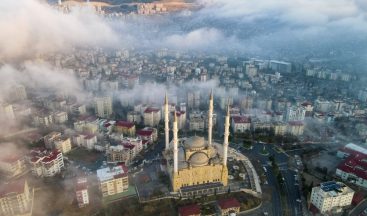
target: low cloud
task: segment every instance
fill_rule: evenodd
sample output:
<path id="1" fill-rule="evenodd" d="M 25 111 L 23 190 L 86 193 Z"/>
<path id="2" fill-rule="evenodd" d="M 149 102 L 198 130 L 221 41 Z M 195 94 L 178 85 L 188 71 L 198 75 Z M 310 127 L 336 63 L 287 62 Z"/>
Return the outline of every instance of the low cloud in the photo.
<path id="1" fill-rule="evenodd" d="M 83 85 L 77 79 L 73 71 L 69 69 L 63 69 L 57 68 L 52 66 L 47 63 L 42 62 L 26 62 L 17 68 L 11 65 L 7 64 L 0 67 L 0 99 L 6 99 L 8 96 L 14 85 L 20 84 L 25 86 L 28 90 L 30 89 L 34 91 L 43 90 L 44 94 L 59 93 L 63 93 L 72 95 L 80 98 L 84 98 L 85 92 L 84 94 Z"/>
<path id="2" fill-rule="evenodd" d="M 118 37 L 108 23 L 100 17 L 93 13 L 91 9 L 87 8 L 75 8 L 69 15 L 58 11 L 46 3 L 35 0 L 21 0 L 17 1 L 7 0 L 2 0 L 0 4 L 0 24 L 1 28 L 0 35 L 0 59 L 10 60 L 28 57 L 34 57 L 38 55 L 50 52 L 66 50 L 71 47 L 102 46 L 111 46 L 118 43 Z"/>

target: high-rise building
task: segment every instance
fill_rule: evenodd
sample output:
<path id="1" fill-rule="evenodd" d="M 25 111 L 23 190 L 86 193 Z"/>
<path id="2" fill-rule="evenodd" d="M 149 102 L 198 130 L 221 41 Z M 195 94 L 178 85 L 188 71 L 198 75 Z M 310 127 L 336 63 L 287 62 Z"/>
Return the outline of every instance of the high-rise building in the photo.
<path id="1" fill-rule="evenodd" d="M 271 60 L 269 63 L 269 67 L 273 70 L 280 73 L 291 73 L 292 69 L 292 67 L 291 63 L 287 62 L 278 61 L 274 60 Z"/>
<path id="2" fill-rule="evenodd" d="M 330 213 L 331 216 L 334 213 L 340 213 L 343 208 L 351 205 L 354 194 L 353 190 L 344 184 L 340 182 L 331 181 L 329 182 L 325 182 L 320 184 L 320 186 L 314 187 L 312 188 L 311 197 L 311 202 L 320 212 L 322 214 Z"/>
<path id="3" fill-rule="evenodd" d="M 148 126 L 153 127 L 158 125 L 161 119 L 161 110 L 157 108 L 149 107 L 144 111 L 144 125 Z"/>
<path id="4" fill-rule="evenodd" d="M 97 116 L 104 118 L 108 118 L 112 115 L 113 111 L 112 106 L 112 98 L 108 96 L 104 97 L 99 97 L 95 98 L 95 112 Z"/>
<path id="5" fill-rule="evenodd" d="M 193 108 L 196 109 L 200 107 L 200 92 L 198 91 L 194 92 L 188 92 L 187 97 L 187 104 L 188 108 L 193 109 Z"/>

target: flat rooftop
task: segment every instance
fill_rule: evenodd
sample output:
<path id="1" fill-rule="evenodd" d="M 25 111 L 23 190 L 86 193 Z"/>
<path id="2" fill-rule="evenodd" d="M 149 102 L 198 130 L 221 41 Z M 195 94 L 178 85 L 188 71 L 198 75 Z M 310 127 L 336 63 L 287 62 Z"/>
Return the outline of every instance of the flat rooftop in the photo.
<path id="1" fill-rule="evenodd" d="M 126 166 L 124 165 L 117 165 L 119 166 L 111 167 L 113 168 L 108 167 L 100 169 L 97 170 L 97 176 L 98 178 L 101 182 L 106 181 L 125 176 L 128 174 L 128 170 Z"/>

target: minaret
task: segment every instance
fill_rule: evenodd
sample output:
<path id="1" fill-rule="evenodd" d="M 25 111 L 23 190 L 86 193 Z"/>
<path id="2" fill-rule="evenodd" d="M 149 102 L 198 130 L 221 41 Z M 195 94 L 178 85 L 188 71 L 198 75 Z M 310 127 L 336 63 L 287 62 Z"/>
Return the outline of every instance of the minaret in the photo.
<path id="1" fill-rule="evenodd" d="M 211 146 L 212 144 L 212 128 L 213 112 L 213 91 L 211 91 L 210 96 L 209 106 L 208 117 L 208 145 Z"/>
<path id="2" fill-rule="evenodd" d="M 165 95 L 164 107 L 164 111 L 165 119 L 164 117 L 165 125 L 165 150 L 168 150 L 169 148 L 169 114 L 168 101 L 167 92 Z"/>
<path id="3" fill-rule="evenodd" d="M 225 124 L 224 135 L 223 152 L 223 165 L 226 166 L 227 164 L 227 159 L 228 147 L 229 131 L 230 124 L 230 120 L 229 105 L 227 105 L 227 114 L 225 118 Z"/>
<path id="4" fill-rule="evenodd" d="M 173 131 L 173 151 L 174 169 L 174 173 L 177 173 L 178 171 L 178 128 L 177 121 L 176 110 L 174 113 Z"/>

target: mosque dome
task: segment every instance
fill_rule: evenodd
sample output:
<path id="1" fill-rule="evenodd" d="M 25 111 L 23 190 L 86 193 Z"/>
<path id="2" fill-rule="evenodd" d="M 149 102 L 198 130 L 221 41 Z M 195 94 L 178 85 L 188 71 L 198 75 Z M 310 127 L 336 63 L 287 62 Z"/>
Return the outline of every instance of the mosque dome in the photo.
<path id="1" fill-rule="evenodd" d="M 194 136 L 195 137 L 191 137 L 186 140 L 185 143 L 186 148 L 193 149 L 197 149 L 204 148 L 205 146 L 205 142 L 206 144 L 204 137 Z"/>
<path id="2" fill-rule="evenodd" d="M 192 166 L 196 167 L 200 166 L 204 166 L 208 164 L 209 160 L 208 156 L 203 152 L 198 152 L 194 153 L 189 159 L 189 162 Z"/>

